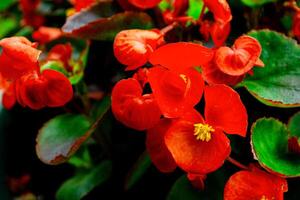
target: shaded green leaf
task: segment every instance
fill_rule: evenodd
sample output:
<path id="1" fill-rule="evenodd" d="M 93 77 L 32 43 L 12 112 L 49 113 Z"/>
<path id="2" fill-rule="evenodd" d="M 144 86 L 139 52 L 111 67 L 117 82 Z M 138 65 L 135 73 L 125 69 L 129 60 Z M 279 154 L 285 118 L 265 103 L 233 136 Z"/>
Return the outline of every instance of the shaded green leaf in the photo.
<path id="1" fill-rule="evenodd" d="M 290 135 L 293 136 L 300 137 L 300 112 L 297 113 L 293 116 L 290 118 L 288 125 L 288 128 L 290 132 Z"/>
<path id="2" fill-rule="evenodd" d="M 89 151 L 88 147 L 85 145 L 77 151 L 68 161 L 68 163 L 76 167 L 77 168 L 84 168 L 88 169 L 92 167 L 92 160 Z"/>
<path id="3" fill-rule="evenodd" d="M 111 161 L 104 161 L 99 165 L 95 167 L 91 170 L 87 170 L 83 172 L 81 172 L 65 182 L 59 189 L 57 192 L 56 196 L 57 200 L 79 200 L 85 196 L 96 187 L 102 184 L 110 178 L 112 170 L 112 166 Z"/>
<path id="4" fill-rule="evenodd" d="M 56 117 L 47 122 L 40 130 L 36 140 L 37 141 L 36 150 L 38 156 L 40 160 L 47 164 L 59 164 L 64 162 L 77 151 L 80 146 L 91 134 L 93 130 L 91 129 L 92 124 L 88 118 L 82 115 L 70 114 L 65 114 Z"/>
<path id="5" fill-rule="evenodd" d="M 250 7 L 256 7 L 261 6 L 267 3 L 275 2 L 278 0 L 241 0 L 244 4 Z"/>
<path id="6" fill-rule="evenodd" d="M 202 190 L 194 188 L 186 176 L 186 175 L 181 176 L 174 184 L 171 189 L 168 195 L 167 200 L 197 200 L 201 199 L 202 200 L 223 199 L 223 192 L 226 182 L 230 175 L 227 170 L 223 167 L 218 170 L 214 172 L 207 175 L 207 179 L 205 181 L 205 186 L 204 190 Z"/>
<path id="7" fill-rule="evenodd" d="M 18 27 L 18 23 L 15 19 L 9 18 L 5 17 L 7 18 L 0 18 L 1 29 L 0 30 L 0 39 L 4 37 L 9 33 Z M 1 11 L 1 7 L 0 5 L 0 9 Z M 0 4 L 1 5 L 2 1 Z"/>
<path id="8" fill-rule="evenodd" d="M 189 8 L 187 12 L 187 15 L 194 18 L 195 20 L 199 19 L 201 12 L 202 9 L 204 4 L 202 0 L 189 0 Z"/>
<path id="9" fill-rule="evenodd" d="M 139 158 L 130 171 L 127 175 L 127 177 L 125 183 L 125 190 L 129 190 L 131 188 L 139 181 L 149 168 L 151 165 L 151 161 L 149 155 L 148 156 L 147 152 L 144 152 Z"/>
<path id="10" fill-rule="evenodd" d="M 102 118 L 105 114 L 110 109 L 111 101 L 111 97 L 109 96 L 105 96 L 102 100 L 95 103 L 91 111 L 91 115 L 94 120 L 96 120 L 100 118 L 102 119 Z"/>
<path id="11" fill-rule="evenodd" d="M 60 72 L 66 76 L 68 76 L 68 73 L 64 67 L 64 64 L 62 62 L 58 61 L 47 61 L 47 62 L 42 64 L 40 70 L 43 71 L 47 69 L 55 70 L 56 71 Z"/>
<path id="12" fill-rule="evenodd" d="M 286 177 L 295 177 L 300 176 L 300 157 L 288 151 L 288 143 L 289 133 L 286 125 L 279 121 L 273 118 L 261 118 L 254 123 L 251 130 L 252 134 L 251 136 L 251 140 L 253 151 L 255 157 L 264 168 L 279 175 Z"/>
<path id="13" fill-rule="evenodd" d="M 74 36 L 86 39 L 105 40 L 113 40 L 116 34 L 122 30 L 127 29 L 132 29 L 136 28 L 149 29 L 153 26 L 151 17 L 143 12 L 135 12 L 129 11 L 123 12 L 119 12 L 111 1 L 100 1 L 99 3 L 91 7 L 69 17 L 66 22 L 62 29 L 65 33 Z"/>
<path id="14" fill-rule="evenodd" d="M 299 66 L 300 54 L 300 47 L 296 42 L 296 41 L 276 32 L 268 30 L 262 30 L 260 31 L 252 31 L 249 35 L 257 39 L 260 43 L 262 47 L 262 53 L 261 58 L 265 65 L 263 68 L 255 67 L 253 76 L 247 76 L 240 85 L 245 86 L 250 93 L 264 104 L 272 106 L 283 107 L 295 107 L 300 106 L 300 70 Z"/>
<path id="15" fill-rule="evenodd" d="M 15 0 L 1 0 L 0 7 L 0 11 L 4 11 L 5 10 L 15 3 L 17 1 Z"/>

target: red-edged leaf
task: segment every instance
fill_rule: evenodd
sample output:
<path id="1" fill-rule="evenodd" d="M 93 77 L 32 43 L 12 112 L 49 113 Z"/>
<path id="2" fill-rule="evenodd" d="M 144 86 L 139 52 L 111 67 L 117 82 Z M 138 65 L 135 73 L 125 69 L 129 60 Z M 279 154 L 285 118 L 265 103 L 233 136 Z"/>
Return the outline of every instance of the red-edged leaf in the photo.
<path id="1" fill-rule="evenodd" d="M 106 40 L 112 40 L 116 34 L 122 30 L 126 29 L 130 29 L 139 28 L 148 29 L 152 27 L 152 21 L 149 15 L 145 13 L 141 12 L 130 12 L 132 11 L 124 12 L 118 12 L 112 2 L 113 1 L 100 1 L 99 3 L 86 9 L 84 9 L 80 12 L 69 17 L 68 17 L 66 22 L 62 29 L 64 33 L 69 34 L 73 36 L 80 37 L 85 39 Z"/>

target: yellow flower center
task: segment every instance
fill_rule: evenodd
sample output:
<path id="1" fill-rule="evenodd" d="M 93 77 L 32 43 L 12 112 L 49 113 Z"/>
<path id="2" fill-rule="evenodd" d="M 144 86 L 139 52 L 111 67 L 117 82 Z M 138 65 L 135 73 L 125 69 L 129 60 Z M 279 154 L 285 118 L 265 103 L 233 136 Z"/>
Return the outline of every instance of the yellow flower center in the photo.
<path id="1" fill-rule="evenodd" d="M 179 75 L 186 84 L 188 80 L 187 79 L 186 75 L 182 74 Z"/>
<path id="2" fill-rule="evenodd" d="M 197 140 L 205 141 L 207 142 L 211 140 L 211 133 L 215 131 L 213 127 L 207 124 L 197 123 L 198 124 L 194 124 L 194 135 L 195 135 Z"/>

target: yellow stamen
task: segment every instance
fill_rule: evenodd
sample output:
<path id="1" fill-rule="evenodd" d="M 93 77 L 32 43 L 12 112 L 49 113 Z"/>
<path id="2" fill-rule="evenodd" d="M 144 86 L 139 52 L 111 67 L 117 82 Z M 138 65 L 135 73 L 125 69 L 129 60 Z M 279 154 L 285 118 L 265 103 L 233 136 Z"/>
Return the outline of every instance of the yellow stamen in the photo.
<path id="1" fill-rule="evenodd" d="M 197 123 L 198 124 L 194 124 L 194 135 L 195 135 L 197 140 L 205 141 L 207 142 L 211 140 L 211 133 L 215 131 L 213 127 L 207 124 Z"/>
<path id="2" fill-rule="evenodd" d="M 185 83 L 187 83 L 188 80 L 187 79 L 186 75 L 182 74 L 180 74 L 181 79 L 182 78 Z"/>

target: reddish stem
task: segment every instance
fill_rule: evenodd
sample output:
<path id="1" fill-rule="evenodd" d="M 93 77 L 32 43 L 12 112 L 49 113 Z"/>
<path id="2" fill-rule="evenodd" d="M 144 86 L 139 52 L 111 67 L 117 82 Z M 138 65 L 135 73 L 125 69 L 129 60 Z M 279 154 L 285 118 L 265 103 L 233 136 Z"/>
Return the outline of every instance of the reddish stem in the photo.
<path id="1" fill-rule="evenodd" d="M 250 169 L 246 166 L 242 164 L 236 160 L 230 157 L 228 157 L 227 160 L 228 161 L 234 165 L 240 168 L 245 170 L 249 170 Z"/>
<path id="2" fill-rule="evenodd" d="M 173 23 L 167 26 L 160 30 L 160 32 L 163 36 L 164 35 L 168 32 L 175 28 L 178 24 L 177 22 L 173 22 Z"/>
<path id="3" fill-rule="evenodd" d="M 300 9 L 297 5 L 296 1 L 295 0 L 291 0 L 289 1 L 284 3 L 284 6 L 288 8 L 290 8 L 297 12 L 300 12 Z"/>

